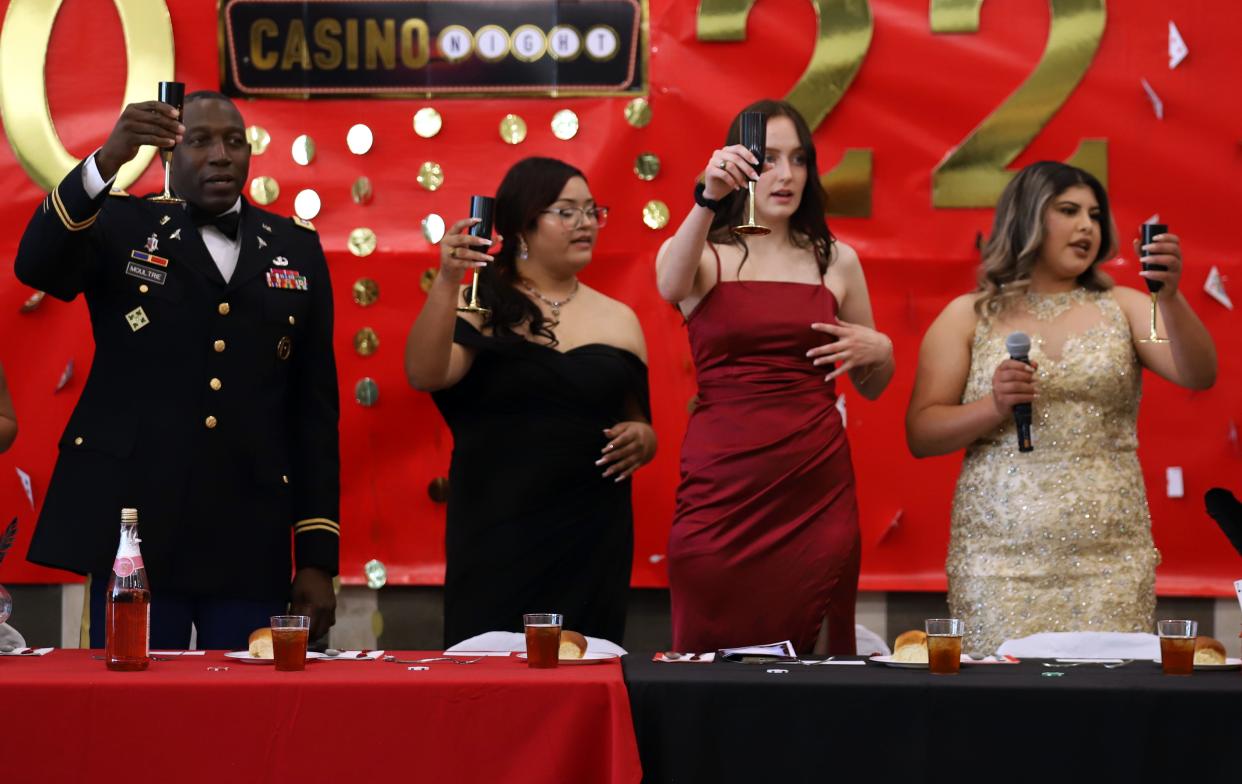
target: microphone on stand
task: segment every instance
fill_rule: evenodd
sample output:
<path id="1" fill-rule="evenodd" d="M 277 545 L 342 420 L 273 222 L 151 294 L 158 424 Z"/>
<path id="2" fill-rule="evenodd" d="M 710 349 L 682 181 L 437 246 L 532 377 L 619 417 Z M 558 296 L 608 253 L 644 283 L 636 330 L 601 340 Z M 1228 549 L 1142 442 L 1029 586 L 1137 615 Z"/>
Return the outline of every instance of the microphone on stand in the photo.
<path id="1" fill-rule="evenodd" d="M 1028 452 L 1033 451 L 1031 435 L 1032 407 L 1030 403 L 1021 403 L 1013 406 L 1013 412 L 1017 433 L 1019 452 Z M 1005 341 L 1006 349 L 1012 359 L 1030 365 L 1029 356 L 1031 342 L 1029 336 L 1022 332 L 1015 332 L 1008 335 Z"/>
<path id="2" fill-rule="evenodd" d="M 1239 554 L 1242 555 L 1242 502 L 1238 501 L 1232 493 L 1223 488 L 1211 488 L 1205 495 L 1204 499 L 1207 513 L 1213 518 Z"/>

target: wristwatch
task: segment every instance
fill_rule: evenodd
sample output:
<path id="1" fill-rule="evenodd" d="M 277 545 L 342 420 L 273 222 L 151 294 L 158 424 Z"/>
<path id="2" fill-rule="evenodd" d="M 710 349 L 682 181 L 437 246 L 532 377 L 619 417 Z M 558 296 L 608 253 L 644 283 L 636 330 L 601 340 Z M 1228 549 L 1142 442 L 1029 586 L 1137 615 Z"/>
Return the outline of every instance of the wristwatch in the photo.
<path id="1" fill-rule="evenodd" d="M 719 213 L 723 206 L 723 200 L 717 200 L 711 199 L 705 196 L 705 183 L 700 182 L 696 184 L 694 192 L 694 200 L 696 204 L 705 208 L 715 213 Z"/>

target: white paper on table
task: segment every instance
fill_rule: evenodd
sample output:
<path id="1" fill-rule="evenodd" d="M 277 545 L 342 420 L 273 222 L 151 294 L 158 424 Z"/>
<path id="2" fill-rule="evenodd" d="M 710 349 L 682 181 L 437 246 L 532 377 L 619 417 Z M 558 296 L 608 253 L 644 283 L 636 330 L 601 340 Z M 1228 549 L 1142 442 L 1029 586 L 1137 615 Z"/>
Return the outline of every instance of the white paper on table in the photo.
<path id="1" fill-rule="evenodd" d="M 1207 294 L 1224 306 L 1229 310 L 1233 309 L 1232 301 L 1227 292 L 1224 285 L 1224 280 L 1217 266 L 1213 265 L 1210 270 L 1204 284 L 1204 289 Z"/>
<path id="2" fill-rule="evenodd" d="M 30 475 L 17 466 L 15 469 L 32 510 L 35 508 L 33 489 Z"/>
<path id="3" fill-rule="evenodd" d="M 720 649 L 718 653 L 723 657 L 731 654 L 750 655 L 761 655 L 780 656 L 794 658 L 796 654 L 791 641 L 786 640 L 781 642 Z"/>
<path id="4" fill-rule="evenodd" d="M 1158 119 L 1163 120 L 1164 116 L 1164 105 L 1161 99 L 1144 77 L 1141 82 L 1143 88 L 1146 93 L 1148 98 L 1152 105 L 1154 113 Z"/>
<path id="5" fill-rule="evenodd" d="M 1169 66 L 1170 70 L 1175 69 L 1186 57 L 1190 52 L 1179 30 L 1174 22 L 1171 19 L 1168 24 L 1168 44 Z"/>
<path id="6" fill-rule="evenodd" d="M 9 652 L 0 652 L 0 656 L 43 656 L 53 651 L 54 647 L 47 647 L 34 649 L 27 647 L 17 648 Z"/>
<path id="7" fill-rule="evenodd" d="M 1152 661 L 1160 657 L 1159 637 L 1148 633 L 1093 632 L 1046 632 L 1006 641 L 997 649 L 999 654 L 1027 658 L 1147 659 Z"/>
<path id="8" fill-rule="evenodd" d="M 457 643 L 443 651 L 447 654 L 462 653 L 504 656 L 514 652 L 526 652 L 525 633 L 493 631 L 480 634 Z M 626 655 L 627 651 L 619 645 L 607 640 L 587 636 L 587 653 L 610 653 L 619 656 Z"/>

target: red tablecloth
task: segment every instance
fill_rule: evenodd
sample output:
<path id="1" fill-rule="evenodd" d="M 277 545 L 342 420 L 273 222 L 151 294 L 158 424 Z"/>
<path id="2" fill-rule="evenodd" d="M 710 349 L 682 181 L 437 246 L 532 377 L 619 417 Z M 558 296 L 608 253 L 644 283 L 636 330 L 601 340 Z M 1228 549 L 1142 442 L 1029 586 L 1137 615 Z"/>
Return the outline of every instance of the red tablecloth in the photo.
<path id="1" fill-rule="evenodd" d="M 532 670 L 516 659 L 489 657 L 475 664 L 429 663 L 427 671 L 409 671 L 407 665 L 382 662 L 309 662 L 304 673 L 279 673 L 273 667 L 227 660 L 221 652 L 154 663 L 143 673 L 110 672 L 86 650 L 57 650 L 44 657 L 0 657 L 0 769 L 6 782 L 80 782 L 120 776 L 144 781 L 220 782 L 442 782 L 446 784 L 584 782 L 639 782 L 641 774 L 622 668 L 616 663 Z"/>

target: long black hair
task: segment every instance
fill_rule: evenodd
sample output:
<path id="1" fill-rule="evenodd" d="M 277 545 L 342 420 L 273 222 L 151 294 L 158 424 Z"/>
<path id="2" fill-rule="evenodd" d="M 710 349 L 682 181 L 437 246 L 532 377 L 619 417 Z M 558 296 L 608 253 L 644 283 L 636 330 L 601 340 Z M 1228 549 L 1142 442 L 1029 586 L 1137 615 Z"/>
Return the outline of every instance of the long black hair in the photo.
<path id="1" fill-rule="evenodd" d="M 806 157 L 807 177 L 799 205 L 791 217 L 789 224 L 790 241 L 797 247 L 813 249 L 821 277 L 825 273 L 831 260 L 832 246 L 835 240 L 827 225 L 826 216 L 827 195 L 819 179 L 817 156 L 810 128 L 798 110 L 786 101 L 766 99 L 753 103 L 741 110 L 731 123 L 726 139 L 726 145 L 740 144 L 740 119 L 743 112 L 763 112 L 770 120 L 775 117 L 787 117 L 793 122 L 800 144 Z M 743 253 L 743 265 L 748 255 L 748 248 L 743 238 L 733 233 L 732 228 L 744 222 L 747 196 L 747 190 L 741 189 L 723 198 L 723 206 L 712 221 L 708 239 L 715 244 L 741 245 Z"/>
<path id="2" fill-rule="evenodd" d="M 480 303 L 491 311 L 482 324 L 497 337 L 522 338 L 516 329 L 526 323 L 530 336 L 544 337 L 552 346 L 557 343 L 556 337 L 538 305 L 514 286 L 518 280 L 516 265 L 517 254 L 522 244 L 521 233 L 533 229 L 542 211 L 558 200 L 567 182 L 573 177 L 586 178 L 580 170 L 557 159 L 542 157 L 529 157 L 518 162 L 509 169 L 498 187 L 495 198 L 494 221 L 495 232 L 504 238 L 503 244 L 479 279 L 478 291 Z M 463 301 L 468 298 L 468 291 L 464 291 Z"/>

